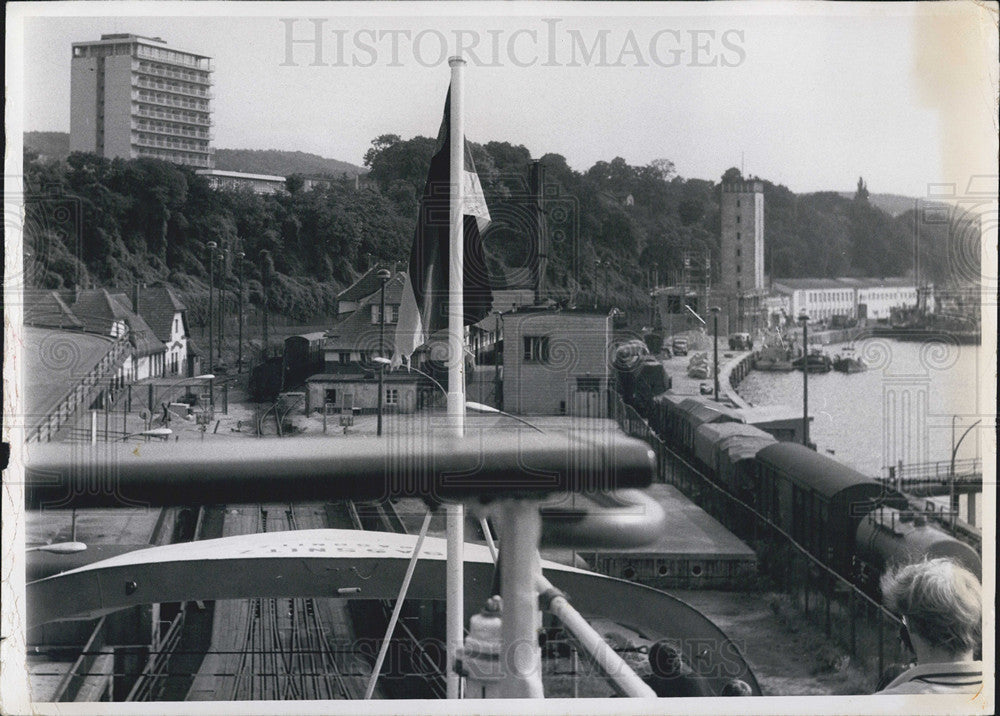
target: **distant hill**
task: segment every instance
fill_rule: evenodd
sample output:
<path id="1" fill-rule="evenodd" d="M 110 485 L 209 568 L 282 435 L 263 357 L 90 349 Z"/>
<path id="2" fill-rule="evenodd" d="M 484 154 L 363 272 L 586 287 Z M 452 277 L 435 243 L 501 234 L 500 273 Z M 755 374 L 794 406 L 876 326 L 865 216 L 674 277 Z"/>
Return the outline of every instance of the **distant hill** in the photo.
<path id="1" fill-rule="evenodd" d="M 297 173 L 309 175 L 324 174 L 340 177 L 345 174 L 350 177 L 366 173 L 367 169 L 340 160 L 325 158 L 315 154 L 296 151 L 272 150 L 216 149 L 216 169 L 286 176 Z M 69 134 L 64 132 L 32 131 L 24 133 L 24 146 L 48 160 L 65 160 L 69 153 Z"/>
<path id="2" fill-rule="evenodd" d="M 318 155 L 299 151 L 228 149 L 216 149 L 215 159 L 217 169 L 253 173 L 286 176 L 294 174 L 324 174 L 339 177 L 345 175 L 352 177 L 366 173 L 366 169 L 340 160 L 324 158 Z"/>
<path id="3" fill-rule="evenodd" d="M 47 160 L 65 160 L 69 153 L 69 134 L 65 132 L 34 131 L 24 133 L 23 140 L 25 148 L 32 150 Z"/>
<path id="4" fill-rule="evenodd" d="M 913 197 L 885 193 L 881 194 L 871 193 L 869 196 L 869 203 L 894 217 L 898 216 L 914 208 L 916 199 Z M 855 192 L 837 192 L 841 196 L 850 199 L 854 197 Z"/>

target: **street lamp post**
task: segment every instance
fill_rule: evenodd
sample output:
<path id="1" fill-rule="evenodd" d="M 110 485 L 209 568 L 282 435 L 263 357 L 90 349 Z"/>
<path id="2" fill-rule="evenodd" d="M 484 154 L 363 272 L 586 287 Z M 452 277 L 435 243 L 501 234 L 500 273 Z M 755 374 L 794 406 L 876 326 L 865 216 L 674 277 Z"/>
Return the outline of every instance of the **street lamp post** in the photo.
<path id="1" fill-rule="evenodd" d="M 808 374 L 809 370 L 808 359 L 808 344 L 807 340 L 808 332 L 808 316 L 804 311 L 798 315 L 798 321 L 802 324 L 803 334 L 803 353 L 802 357 L 803 363 L 802 367 L 803 373 L 803 445 L 808 447 L 809 443 L 808 430 Z"/>
<path id="2" fill-rule="evenodd" d="M 719 381 L 718 342 L 718 315 L 721 309 L 717 306 L 713 306 L 709 309 L 713 315 L 713 364 L 714 386 L 714 398 L 717 403 L 719 401 L 720 385 Z"/>
<path id="3" fill-rule="evenodd" d="M 379 357 L 384 358 L 385 299 L 385 286 L 391 275 L 387 269 L 382 268 L 376 274 L 381 284 L 380 291 L 380 305 L 379 322 L 380 326 L 379 341 Z M 384 381 L 384 363 L 378 360 L 378 402 L 377 435 L 381 437 L 383 430 Z"/>
<path id="4" fill-rule="evenodd" d="M 209 331 L 208 346 L 208 367 L 210 372 L 214 371 L 213 352 L 213 344 L 214 340 L 213 331 L 213 304 L 214 282 L 214 255 L 217 245 L 213 240 L 206 244 L 209 251 L 209 279 L 208 306 L 208 327 Z"/>
<path id="5" fill-rule="evenodd" d="M 238 341 L 237 372 L 239 375 L 242 371 L 242 352 L 243 330 L 244 317 L 243 312 L 244 290 L 244 264 L 245 254 L 242 250 L 236 253 L 236 258 L 238 262 Z"/>
<path id="6" fill-rule="evenodd" d="M 218 289 L 218 353 L 220 364 L 222 363 L 222 359 L 224 336 L 225 293 L 226 256 L 228 252 L 226 248 L 221 248 L 218 255 L 219 260 L 220 276 L 220 281 Z"/>
<path id="7" fill-rule="evenodd" d="M 964 431 L 956 444 L 955 439 L 955 423 L 958 416 L 953 414 L 951 425 L 951 435 L 952 449 L 951 454 L 949 478 L 950 488 L 949 492 L 950 496 L 949 506 L 951 510 L 951 521 L 952 531 L 954 531 L 956 517 L 958 510 L 958 499 L 955 490 L 955 462 L 958 449 L 964 439 L 982 420 L 977 420 Z"/>

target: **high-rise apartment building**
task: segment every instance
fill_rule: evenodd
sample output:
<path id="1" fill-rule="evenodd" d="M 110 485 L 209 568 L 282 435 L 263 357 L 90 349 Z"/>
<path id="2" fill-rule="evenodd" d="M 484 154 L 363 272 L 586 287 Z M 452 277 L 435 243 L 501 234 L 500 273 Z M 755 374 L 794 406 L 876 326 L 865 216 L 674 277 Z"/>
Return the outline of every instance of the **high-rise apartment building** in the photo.
<path id="1" fill-rule="evenodd" d="M 161 38 L 147 38 L 130 34 L 106 34 L 99 41 L 74 43 L 72 47 L 70 149 L 110 158 L 133 158 L 148 157 L 204 168 L 214 167 L 214 151 L 211 147 L 212 65 L 209 57 L 171 49 Z"/>

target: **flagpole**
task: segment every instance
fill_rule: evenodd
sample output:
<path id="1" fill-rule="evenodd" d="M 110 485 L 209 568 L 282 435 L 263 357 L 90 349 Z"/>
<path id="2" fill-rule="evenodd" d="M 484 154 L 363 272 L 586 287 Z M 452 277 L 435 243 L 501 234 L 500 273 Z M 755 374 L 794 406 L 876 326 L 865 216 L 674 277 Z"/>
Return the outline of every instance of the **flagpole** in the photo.
<path id="1" fill-rule="evenodd" d="M 464 261 L 464 183 L 465 161 L 462 71 L 466 62 L 460 57 L 451 57 L 448 62 L 451 68 L 450 125 L 450 180 L 452 187 L 450 194 L 449 291 L 448 331 L 449 345 L 447 412 L 450 425 L 454 435 L 459 438 L 464 436 L 465 396 L 464 367 L 464 299 L 463 283 Z M 460 678 L 456 670 L 456 659 L 464 639 L 464 506 L 460 504 L 446 504 L 447 565 L 446 578 L 446 620 L 447 698 L 460 699 Z"/>

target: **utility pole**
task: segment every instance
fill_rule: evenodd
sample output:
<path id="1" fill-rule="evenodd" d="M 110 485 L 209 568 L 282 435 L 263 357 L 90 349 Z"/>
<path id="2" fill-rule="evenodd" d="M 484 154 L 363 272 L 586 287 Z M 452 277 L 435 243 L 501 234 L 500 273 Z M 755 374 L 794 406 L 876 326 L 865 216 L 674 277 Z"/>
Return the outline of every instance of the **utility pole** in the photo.
<path id="1" fill-rule="evenodd" d="M 721 309 L 717 306 L 713 306 L 709 309 L 713 315 L 713 365 L 714 387 L 714 398 L 717 403 L 719 400 L 720 387 L 719 374 L 718 351 L 718 315 Z"/>
<path id="2" fill-rule="evenodd" d="M 809 447 L 809 440 L 808 431 L 809 427 L 808 420 L 808 379 L 809 365 L 808 360 L 809 356 L 808 351 L 808 316 L 804 311 L 797 317 L 803 328 L 803 353 L 802 357 L 803 383 L 803 445 Z"/>
<path id="3" fill-rule="evenodd" d="M 209 351 L 208 360 L 208 366 L 210 374 L 214 372 L 213 357 L 213 345 L 214 341 L 213 332 L 213 318 L 214 270 L 214 253 L 217 245 L 213 240 L 206 244 L 209 251 L 209 280 L 208 303 L 208 327 L 209 331 L 208 346 Z"/>
<path id="4" fill-rule="evenodd" d="M 262 362 L 267 360 L 268 354 L 268 301 L 271 260 L 269 251 L 265 249 L 260 252 L 261 266 L 262 289 Z"/>
<path id="5" fill-rule="evenodd" d="M 237 374 L 242 373 L 243 360 L 242 355 L 243 328 L 244 318 L 243 310 L 244 292 L 244 265 L 245 253 L 239 250 L 235 255 L 238 262 L 238 341 Z"/>
<path id="6" fill-rule="evenodd" d="M 222 358 L 224 335 L 225 294 L 225 278 L 227 249 L 221 248 L 219 252 L 219 268 L 220 280 L 218 288 L 219 305 L 218 318 L 218 355 L 221 364 Z"/>
<path id="7" fill-rule="evenodd" d="M 387 269 L 383 268 L 377 272 L 377 276 L 381 284 L 380 293 L 380 304 L 379 323 L 380 327 L 379 340 L 379 357 L 384 357 L 385 300 L 385 289 L 386 283 L 390 277 L 390 273 Z M 381 436 L 383 431 L 384 380 L 384 365 L 380 360 L 378 374 L 378 405 L 377 428 L 377 436 Z"/>

